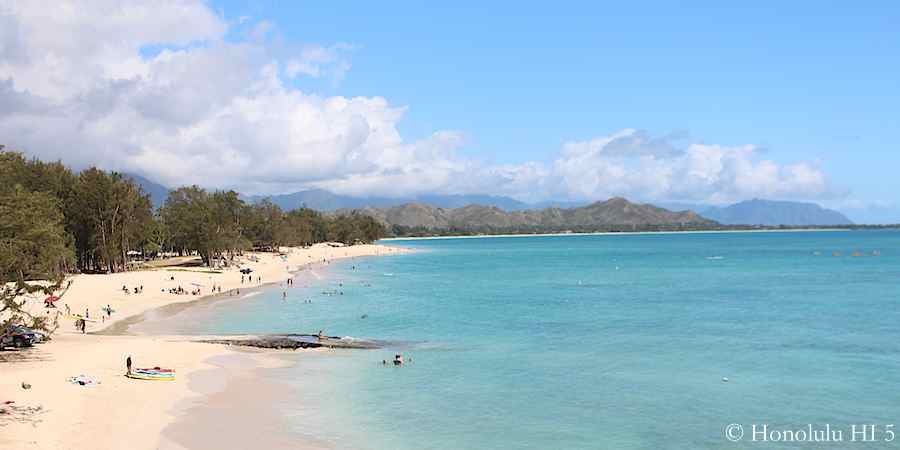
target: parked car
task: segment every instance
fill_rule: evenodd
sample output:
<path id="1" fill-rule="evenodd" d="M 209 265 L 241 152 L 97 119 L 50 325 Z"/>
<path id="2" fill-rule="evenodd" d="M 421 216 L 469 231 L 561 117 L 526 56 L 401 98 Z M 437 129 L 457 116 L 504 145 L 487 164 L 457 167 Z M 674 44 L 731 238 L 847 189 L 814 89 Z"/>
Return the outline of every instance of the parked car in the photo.
<path id="1" fill-rule="evenodd" d="M 15 325 L 10 325 L 5 328 L 0 336 L 0 349 L 9 346 L 20 348 L 23 347 L 30 347 L 39 339 L 38 334 L 34 331 L 24 327 Z"/>

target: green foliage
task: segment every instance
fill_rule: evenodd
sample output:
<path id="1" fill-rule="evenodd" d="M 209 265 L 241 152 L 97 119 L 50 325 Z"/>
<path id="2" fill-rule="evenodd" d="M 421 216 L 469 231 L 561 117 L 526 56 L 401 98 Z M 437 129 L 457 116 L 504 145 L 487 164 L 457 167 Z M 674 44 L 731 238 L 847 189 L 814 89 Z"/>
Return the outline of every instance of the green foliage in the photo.
<path id="1" fill-rule="evenodd" d="M 211 194 L 197 186 L 181 187 L 171 192 L 160 211 L 160 217 L 163 225 L 171 235 L 171 244 L 174 249 L 184 254 L 197 251 L 207 265 L 212 259 L 220 257 L 226 252 L 232 252 L 245 249 L 248 244 L 242 233 L 246 206 L 234 191 L 217 191 Z"/>
<path id="2" fill-rule="evenodd" d="M 63 226 L 63 216 L 57 199 L 45 192 L 28 192 L 19 185 L 11 192 L 0 194 L 0 282 L 3 286 L 0 292 L 0 329 L 5 329 L 8 324 L 26 324 L 34 328 L 51 332 L 45 318 L 32 316 L 23 309 L 24 301 L 21 296 L 26 293 L 39 292 L 49 293 L 58 288 L 67 269 L 71 267 L 73 256 L 70 239 Z"/>
<path id="3" fill-rule="evenodd" d="M 63 215 L 59 207 L 58 200 L 48 194 L 40 192 L 28 192 L 18 186 L 12 193 L 0 195 L 0 276 L 4 282 L 21 282 L 39 279 L 48 279 L 57 277 L 71 267 L 72 257 L 71 243 L 63 227 Z"/>
<path id="4" fill-rule="evenodd" d="M 21 153 L 4 151 L 0 149 L 0 195 L 16 195 L 16 202 L 50 200 L 64 229 L 62 235 L 74 256 L 65 260 L 64 270 L 116 272 L 128 269 L 129 251 L 138 251 L 142 256 L 174 251 L 183 254 L 198 253 L 206 264 L 250 248 L 266 250 L 284 246 L 308 245 L 327 240 L 341 241 L 348 244 L 373 241 L 384 235 L 384 229 L 371 218 L 356 215 L 332 217 L 325 217 L 315 211 L 304 208 L 286 212 L 268 200 L 248 206 L 235 191 L 207 191 L 197 186 L 183 187 L 171 192 L 164 205 L 155 215 L 149 196 L 131 180 L 119 173 L 90 168 L 75 174 L 59 162 L 47 163 L 34 159 L 28 160 Z M 30 257 L 41 259 L 44 255 L 35 254 Z M 47 208 L 35 208 L 35 211 L 46 212 Z M 25 257 L 27 252 L 18 252 L 19 257 Z M 43 196 L 28 197 L 33 193 Z"/>
<path id="5" fill-rule="evenodd" d="M 384 235 L 384 229 L 378 222 L 367 216 L 355 215 L 326 218 L 314 210 L 303 208 L 285 212 L 267 199 L 252 205 L 244 204 L 233 191 L 218 191 L 210 193 L 196 186 L 190 186 L 172 191 L 160 211 L 161 222 L 170 234 L 173 248 L 185 254 L 195 250 L 208 265 L 213 259 L 225 258 L 245 249 L 274 250 L 281 246 L 305 246 L 328 240 L 338 241 L 348 244 L 374 241 Z"/>
<path id="6" fill-rule="evenodd" d="M 0 322 L 22 324 L 46 331 L 52 331 L 46 317 L 33 317 L 24 310 L 23 294 L 39 292 L 50 293 L 58 289 L 66 273 L 77 270 L 114 272 L 128 269 L 129 252 L 139 250 L 143 255 L 174 251 L 184 254 L 198 253 L 206 264 L 250 248 L 274 249 L 280 246 L 308 245 L 330 239 L 347 243 L 370 242 L 384 235 L 384 229 L 371 218 L 356 215 L 326 218 L 317 212 L 305 208 L 286 212 L 267 200 L 249 206 L 233 191 L 215 191 L 211 193 L 197 186 L 183 187 L 172 192 L 156 216 L 148 195 L 130 179 L 119 173 L 90 168 L 76 174 L 59 162 L 47 163 L 34 159 L 28 160 L 21 153 L 4 151 L 0 144 L 0 285 Z"/>
<path id="7" fill-rule="evenodd" d="M 329 222 L 327 235 L 328 240 L 352 244 L 362 242 L 370 242 L 379 238 L 385 234 L 384 227 L 370 216 L 356 213 L 344 216 L 337 216 Z"/>
<path id="8" fill-rule="evenodd" d="M 127 270 L 127 252 L 146 242 L 153 219 L 151 200 L 133 181 L 115 172 L 108 173 L 96 168 L 90 168 L 80 173 L 74 183 L 73 194 L 67 205 L 68 228 L 74 234 L 79 266 L 84 270 L 104 270 L 110 272 Z"/>

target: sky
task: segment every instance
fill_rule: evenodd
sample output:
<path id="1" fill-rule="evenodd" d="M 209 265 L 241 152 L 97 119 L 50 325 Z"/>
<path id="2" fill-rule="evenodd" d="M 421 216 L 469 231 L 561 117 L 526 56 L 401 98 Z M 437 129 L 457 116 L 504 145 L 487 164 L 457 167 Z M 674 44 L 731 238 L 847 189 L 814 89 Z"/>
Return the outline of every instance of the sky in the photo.
<path id="1" fill-rule="evenodd" d="M 810 201 L 841 210 L 858 222 L 900 222 L 900 145 L 900 3 L 883 2 L 757 2 L 737 6 L 720 2 L 458 2 L 316 2 L 158 0 L 57 2 L 52 10 L 37 2 L 0 1 L 0 142 L 31 156 L 61 160 L 78 169 L 92 165 L 139 174 L 170 187 L 189 183 L 256 194 L 286 193 L 314 187 L 354 196 L 410 196 L 429 193 L 506 195 L 525 201 L 561 200 L 592 201 L 621 195 L 635 201 L 720 205 L 753 198 Z"/>

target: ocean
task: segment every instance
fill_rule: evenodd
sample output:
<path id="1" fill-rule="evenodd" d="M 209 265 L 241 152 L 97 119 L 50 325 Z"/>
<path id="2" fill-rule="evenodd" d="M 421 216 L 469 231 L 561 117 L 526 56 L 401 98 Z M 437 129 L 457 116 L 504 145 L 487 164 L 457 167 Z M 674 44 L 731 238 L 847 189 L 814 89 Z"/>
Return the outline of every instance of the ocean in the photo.
<path id="1" fill-rule="evenodd" d="M 660 234 L 415 240 L 388 242 L 417 250 L 405 255 L 344 260 L 306 272 L 284 301 L 281 287 L 264 288 L 258 296 L 221 303 L 210 316 L 185 326 L 194 333 L 316 332 L 389 341 L 390 349 L 291 355 L 298 363 L 266 375 L 295 387 L 275 406 L 296 432 L 340 448 L 381 450 L 432 449 L 685 449 L 896 448 L 899 442 L 888 442 L 900 413 L 900 231 L 825 231 L 821 232 Z M 842 431 L 839 442 L 811 444 L 826 429 Z M 381 364 L 399 352 L 413 361 L 401 367 Z"/>

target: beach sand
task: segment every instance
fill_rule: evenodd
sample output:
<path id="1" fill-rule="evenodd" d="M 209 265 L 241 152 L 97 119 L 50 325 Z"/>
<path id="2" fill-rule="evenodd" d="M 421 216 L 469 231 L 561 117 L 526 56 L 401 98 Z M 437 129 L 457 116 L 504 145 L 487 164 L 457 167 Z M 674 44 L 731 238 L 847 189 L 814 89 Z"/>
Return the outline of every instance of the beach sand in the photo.
<path id="1" fill-rule="evenodd" d="M 190 342 L 190 338 L 175 336 L 91 334 L 105 329 L 109 330 L 120 321 L 174 303 L 207 301 L 213 284 L 221 286 L 224 293 L 232 289 L 252 289 L 265 283 L 282 282 L 307 264 L 344 258 L 398 254 L 404 249 L 377 245 L 336 247 L 320 244 L 308 249 L 291 249 L 285 260 L 274 254 L 254 254 L 259 261 L 242 264 L 253 269 L 253 282 L 241 281 L 241 275 L 235 268 L 219 273 L 210 273 L 204 268 L 173 270 L 148 270 L 106 275 L 76 275 L 70 288 L 57 305 L 64 314 L 66 304 L 76 313 L 91 312 L 86 334 L 76 331 L 72 317 L 60 317 L 60 327 L 50 342 L 26 351 L 0 353 L 0 407 L 7 411 L 0 414 L 0 449 L 117 449 L 242 448 L 240 442 L 217 435 L 213 420 L 203 421 L 188 412 L 202 404 L 206 415 L 220 408 L 224 426 L 247 416 L 276 428 L 278 421 L 255 409 L 243 410 L 237 408 L 249 394 L 259 398 L 276 395 L 273 387 L 254 382 L 253 371 L 285 363 L 273 352 L 235 350 L 225 346 Z M 125 358 L 130 355 L 136 367 L 166 367 L 176 370 L 177 381 L 141 381 L 124 378 Z M 273 437 L 267 448 L 323 448 L 315 443 L 279 442 Z M 82 386 L 68 382 L 67 378 L 83 374 L 100 381 L 98 385 Z M 188 290 L 201 288 L 201 295 L 177 295 L 168 293 L 168 289 L 180 286 Z M 35 296 L 28 301 L 31 311 L 43 313 L 42 296 Z M 124 294 L 122 285 L 132 288 L 143 285 L 143 294 Z M 115 311 L 107 320 L 101 320 L 101 308 L 108 305 Z M 22 389 L 22 382 L 32 385 L 30 389 Z M 6 401 L 15 401 L 10 405 L 1 405 Z"/>

